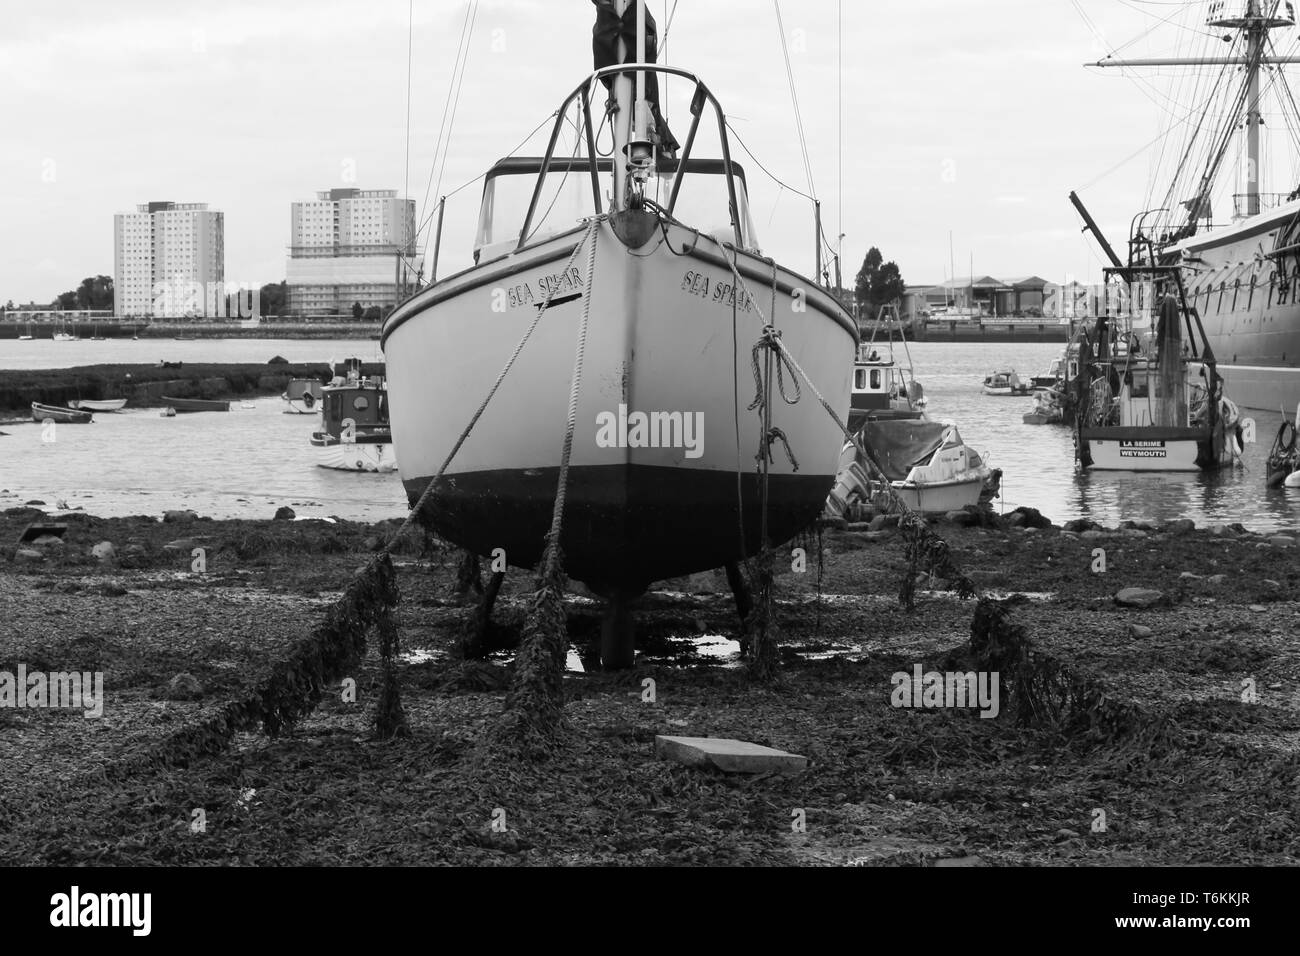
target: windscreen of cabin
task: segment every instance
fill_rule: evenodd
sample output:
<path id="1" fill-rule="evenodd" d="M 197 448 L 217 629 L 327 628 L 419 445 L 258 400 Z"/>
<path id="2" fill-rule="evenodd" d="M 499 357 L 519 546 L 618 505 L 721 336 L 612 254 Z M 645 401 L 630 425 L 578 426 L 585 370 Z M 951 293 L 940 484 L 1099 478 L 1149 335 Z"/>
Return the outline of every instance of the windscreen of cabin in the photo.
<path id="1" fill-rule="evenodd" d="M 517 243 L 538 178 L 538 172 L 500 173 L 490 176 L 485 186 L 475 247 L 476 251 L 509 252 Z M 553 169 L 547 174 L 530 229 L 529 242 L 565 232 L 578 226 L 581 220 L 594 214 L 590 173 L 585 169 Z"/>
<path id="2" fill-rule="evenodd" d="M 689 169 L 683 179 L 673 212 L 674 218 L 686 225 L 729 242 L 734 242 L 726 175 L 722 172 L 702 172 Z M 741 223 L 741 247 L 756 252 L 759 246 L 750 214 L 744 180 L 736 175 L 735 184 Z M 671 195 L 675 174 L 665 172 L 652 177 L 647 193 L 662 205 L 666 206 Z"/>

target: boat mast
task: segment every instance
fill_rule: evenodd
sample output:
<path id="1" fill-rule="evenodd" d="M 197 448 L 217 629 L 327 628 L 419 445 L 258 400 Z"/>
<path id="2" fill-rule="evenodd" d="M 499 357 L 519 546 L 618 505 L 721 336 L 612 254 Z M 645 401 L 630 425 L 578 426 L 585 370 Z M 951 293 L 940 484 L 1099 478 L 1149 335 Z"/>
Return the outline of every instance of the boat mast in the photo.
<path id="1" fill-rule="evenodd" d="M 1300 56 L 1267 56 L 1268 35 L 1271 30 L 1296 25 L 1289 7 L 1283 14 L 1279 0 L 1240 0 L 1245 8 L 1241 16 L 1230 16 L 1216 12 L 1222 5 L 1212 5 L 1206 24 L 1211 27 L 1236 30 L 1246 37 L 1246 52 L 1244 57 L 1156 58 L 1120 60 L 1110 57 L 1085 65 L 1097 67 L 1223 66 L 1227 65 L 1240 66 L 1245 70 L 1247 89 L 1245 122 L 1247 137 L 1247 159 L 1245 204 L 1244 215 L 1252 216 L 1260 213 L 1260 128 L 1262 121 L 1259 110 L 1260 87 L 1259 78 L 1260 67 L 1300 63 Z M 1191 201 L 1189 217 L 1192 223 L 1206 215 L 1210 182 L 1203 180 L 1196 195 Z M 1269 8 L 1267 13 L 1263 8 L 1266 3 Z"/>
<path id="2" fill-rule="evenodd" d="M 624 73 L 617 75 L 614 82 L 614 94 L 617 110 L 613 125 L 614 135 L 614 189 L 612 211 L 621 211 L 634 205 L 634 185 L 644 186 L 654 157 L 650 133 L 651 122 L 649 105 L 645 97 L 647 74 L 643 70 L 634 74 Z M 636 4 L 636 64 L 646 63 L 646 15 L 645 0 L 615 0 L 615 10 L 622 19 L 632 4 Z M 618 44 L 619 62 L 627 62 L 629 52 L 625 39 L 620 35 Z"/>

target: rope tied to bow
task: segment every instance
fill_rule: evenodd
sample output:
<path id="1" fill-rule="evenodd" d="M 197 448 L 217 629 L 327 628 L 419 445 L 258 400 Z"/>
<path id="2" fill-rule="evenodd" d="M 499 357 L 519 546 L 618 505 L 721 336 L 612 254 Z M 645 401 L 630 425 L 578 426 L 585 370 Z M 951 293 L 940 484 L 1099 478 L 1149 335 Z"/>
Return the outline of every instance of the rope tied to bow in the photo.
<path id="1" fill-rule="evenodd" d="M 586 287 L 576 345 L 559 473 L 551 523 L 538 573 L 537 584 L 524 625 L 512 686 L 507 695 L 503 717 L 494 730 L 495 739 L 507 745 L 545 751 L 557 733 L 565 728 L 563 713 L 563 673 L 568 644 L 567 619 L 563 598 L 566 584 L 560 543 L 589 326 L 596 257 L 595 222 L 589 234 Z"/>

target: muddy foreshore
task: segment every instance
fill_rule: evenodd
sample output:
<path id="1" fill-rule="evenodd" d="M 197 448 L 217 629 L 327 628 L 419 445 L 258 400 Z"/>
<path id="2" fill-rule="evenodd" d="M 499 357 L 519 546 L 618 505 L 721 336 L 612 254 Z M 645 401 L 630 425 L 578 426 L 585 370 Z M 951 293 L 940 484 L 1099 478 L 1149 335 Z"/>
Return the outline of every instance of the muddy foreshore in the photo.
<path id="1" fill-rule="evenodd" d="M 896 598 L 908 566 L 900 533 L 886 523 L 825 528 L 794 542 L 808 559 L 781 564 L 775 590 L 784 664 L 777 685 L 756 684 L 733 659 L 707 654 L 738 635 L 736 609 L 721 571 L 659 584 L 638 603 L 639 666 L 629 673 L 571 672 L 565 677 L 569 731 L 559 755 L 534 766 L 483 762 L 484 731 L 501 711 L 512 665 L 509 649 L 473 662 L 455 654 L 471 607 L 453 595 L 459 552 L 413 533 L 397 552 L 403 661 L 398 679 L 412 734 L 388 743 L 373 739 L 373 704 L 380 674 L 372 639 L 353 703 L 336 694 L 280 738 L 244 733 L 221 755 L 108 783 L 103 772 L 259 683 L 292 642 L 308 634 L 353 575 L 400 522 L 208 520 L 188 514 L 112 519 L 18 508 L 0 513 L 0 670 L 103 672 L 103 718 L 50 709 L 0 709 L 0 862 L 154 864 L 654 864 L 939 865 L 1294 864 L 1300 861 L 1300 569 L 1293 540 L 1230 529 L 1053 527 L 1034 515 L 938 522 L 956 563 L 986 599 L 1025 594 L 1002 605 L 1027 638 L 1046 686 L 1068 688 L 1082 721 L 1019 720 L 1013 698 L 990 720 L 969 709 L 893 707 L 893 674 L 973 669 L 970 641 L 976 605 L 925 581 L 910 612 Z M 810 767 L 798 775 L 742 779 L 655 760 L 655 734 L 736 737 L 807 755 Z M 504 648 L 517 638 L 533 584 L 530 574 L 512 569 L 498 602 L 493 639 Z M 570 646 L 590 664 L 600 608 L 575 586 L 568 599 Z M 62 543 L 14 545 L 30 522 L 66 523 Z M 1151 589 L 1147 608 L 1117 603 L 1122 588 Z M 509 831 L 492 832 L 496 811 L 505 810 Z M 791 829 L 801 810 L 807 832 Z"/>
<path id="2" fill-rule="evenodd" d="M 281 393 L 291 378 L 309 378 L 328 383 L 331 371 L 326 363 L 295 364 L 286 362 L 250 363 L 177 363 L 164 364 L 108 364 L 59 369 L 0 370 L 0 416 L 28 420 L 31 402 L 62 406 L 73 400 L 126 398 L 131 406 L 162 405 L 161 396 L 212 399 L 236 399 Z M 362 373 L 368 375 L 382 375 L 383 363 L 363 363 Z"/>

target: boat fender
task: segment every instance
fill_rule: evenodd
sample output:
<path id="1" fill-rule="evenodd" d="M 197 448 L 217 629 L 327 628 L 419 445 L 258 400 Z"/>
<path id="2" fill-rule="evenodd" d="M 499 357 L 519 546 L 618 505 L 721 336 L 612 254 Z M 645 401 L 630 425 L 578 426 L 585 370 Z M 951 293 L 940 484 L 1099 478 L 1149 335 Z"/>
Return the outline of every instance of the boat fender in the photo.
<path id="1" fill-rule="evenodd" d="M 305 407 L 309 409 L 313 408 L 315 403 L 315 396 L 309 391 L 302 394 L 302 401 Z"/>

